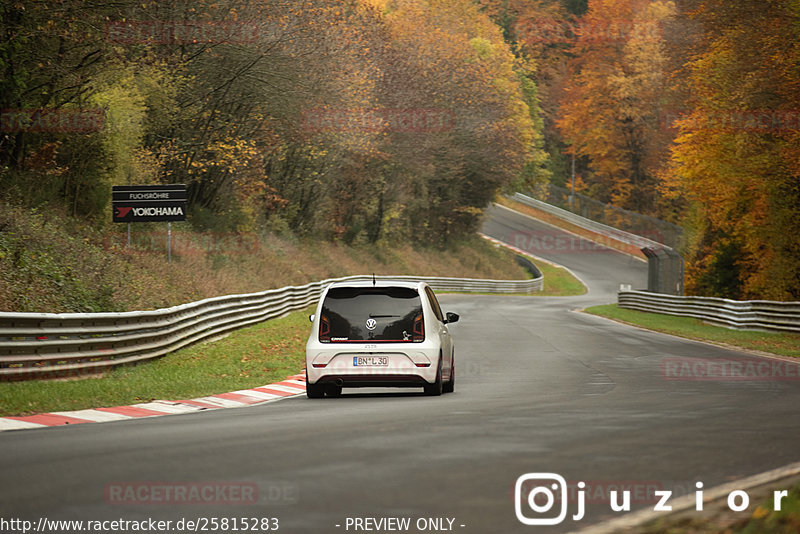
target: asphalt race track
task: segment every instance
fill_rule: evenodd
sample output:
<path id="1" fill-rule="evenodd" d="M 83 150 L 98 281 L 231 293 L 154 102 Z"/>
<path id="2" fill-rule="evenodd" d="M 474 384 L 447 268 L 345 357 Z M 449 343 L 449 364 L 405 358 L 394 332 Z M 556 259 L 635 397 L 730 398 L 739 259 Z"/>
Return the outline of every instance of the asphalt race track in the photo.
<path id="1" fill-rule="evenodd" d="M 668 380 L 663 371 L 664 358 L 747 359 L 742 353 L 635 329 L 573 311 L 593 304 L 613 302 L 620 283 L 642 289 L 646 280 L 646 263 L 597 247 L 505 209 L 493 208 L 482 231 L 496 238 L 527 245 L 531 252 L 570 267 L 591 289 L 585 296 L 560 298 L 446 295 L 441 298 L 445 310 L 461 313 L 461 321 L 451 327 L 456 340 L 457 391 L 435 399 L 411 390 L 347 390 L 341 399 L 308 400 L 305 396 L 253 407 L 129 421 L 0 433 L 0 514 L 1 518 L 100 520 L 247 518 L 279 518 L 279 533 L 393 532 L 363 521 L 356 531 L 353 518 L 410 518 L 409 532 L 448 531 L 488 534 L 569 531 L 621 515 L 610 510 L 607 490 L 631 488 L 633 510 L 654 506 L 653 499 L 639 494 L 653 488 L 673 491 L 675 496 L 694 492 L 696 480 L 712 486 L 797 461 L 800 432 L 795 409 L 800 405 L 800 383 L 796 380 L 727 381 Z M 533 472 L 559 473 L 571 484 L 584 480 L 594 491 L 586 500 L 585 518 L 572 521 L 578 503 L 569 499 L 567 520 L 553 527 L 525 526 L 515 516 L 514 486 L 518 476 Z M 216 487 L 256 490 L 254 498 L 241 502 L 224 491 L 201 505 L 158 501 L 154 495 L 121 504 L 113 492 L 147 485 L 163 487 Z"/>

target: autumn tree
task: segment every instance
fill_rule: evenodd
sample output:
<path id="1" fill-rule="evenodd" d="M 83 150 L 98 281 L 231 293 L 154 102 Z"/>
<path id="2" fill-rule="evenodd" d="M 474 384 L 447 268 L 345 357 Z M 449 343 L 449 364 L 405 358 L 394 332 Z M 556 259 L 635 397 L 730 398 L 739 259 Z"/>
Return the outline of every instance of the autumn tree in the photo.
<path id="1" fill-rule="evenodd" d="M 102 112 L 91 108 L 92 82 L 112 67 L 105 61 L 104 20 L 111 8 L 86 6 L 83 2 L 65 1 L 59 3 L 37 2 L 7 2 L 0 6 L 0 123 L 0 188 L 8 195 L 21 197 L 36 203 L 57 199 L 67 204 L 74 215 L 92 213 L 104 205 L 109 196 L 104 178 L 108 163 L 100 132 L 103 122 Z M 91 128 L 81 122 L 94 116 Z"/>
<path id="2" fill-rule="evenodd" d="M 571 171 L 571 155 L 567 153 L 568 147 L 555 123 L 560 115 L 559 107 L 564 95 L 564 89 L 572 74 L 570 63 L 574 57 L 572 45 L 579 34 L 576 30 L 578 18 L 586 11 L 586 0 L 569 1 L 549 0 L 478 0 L 482 8 L 501 27 L 508 42 L 525 63 L 524 76 L 532 82 L 535 88 L 535 104 L 530 107 L 536 112 L 537 130 L 542 138 L 537 142 L 546 156 L 541 163 L 545 168 L 547 181 L 562 186 L 568 182 Z M 579 175 L 585 169 L 585 160 L 579 157 L 576 162 Z M 524 190 L 536 189 L 529 187 Z"/>
<path id="3" fill-rule="evenodd" d="M 118 2 L 101 7 L 65 0 L 52 5 L 23 0 L 2 8 L 2 30 L 8 39 L 0 47 L 4 109 L 78 107 L 101 109 L 103 127 L 87 134 L 3 130 L 0 140 L 0 179 L 5 191 L 39 192 L 48 188 L 25 188 L 26 178 L 48 177 L 51 191 L 30 202 L 65 200 L 75 206 L 75 214 L 106 215 L 109 186 L 127 183 L 185 183 L 189 186 L 191 222 L 197 227 L 237 231 L 266 227 L 350 242 L 410 239 L 441 244 L 476 229 L 483 209 L 502 186 L 538 180 L 543 154 L 537 147 L 537 90 L 527 72 L 534 67 L 513 54 L 500 29 L 469 0 L 274 0 L 199 0 L 195 2 Z M 98 193 L 91 203 L 83 201 L 94 192 Z"/>
<path id="4" fill-rule="evenodd" d="M 688 88 L 686 107 L 674 121 L 679 133 L 662 189 L 669 195 L 689 202 L 687 222 L 693 236 L 688 248 L 687 291 L 699 294 L 741 298 L 800 300 L 800 141 L 797 106 L 800 101 L 800 34 L 800 11 L 788 3 L 776 1 L 760 2 L 706 0 L 700 3 L 688 19 L 702 28 L 701 39 L 687 54 L 689 61 L 681 76 Z"/>
<path id="5" fill-rule="evenodd" d="M 394 131 L 387 137 L 400 152 L 396 160 L 405 167 L 402 172 L 416 176 L 405 188 L 406 205 L 412 220 L 420 221 L 439 239 L 474 229 L 480 213 L 498 189 L 514 180 L 532 153 L 534 125 L 514 68 L 515 59 L 497 27 L 471 3 L 458 0 L 392 2 L 393 9 L 386 18 L 396 55 L 405 60 L 392 64 L 401 68 L 389 71 L 382 87 L 382 97 L 389 107 L 423 111 L 427 110 L 440 119 L 441 128 L 424 128 L 416 132 Z"/>
<path id="6" fill-rule="evenodd" d="M 590 0 L 588 12 L 580 18 L 574 48 L 573 75 L 565 88 L 565 96 L 557 123 L 574 154 L 586 157 L 589 161 L 589 175 L 583 177 L 591 195 L 598 199 L 641 212 L 654 212 L 656 200 L 656 178 L 669 138 L 661 120 L 669 104 L 664 95 L 667 84 L 666 60 L 660 29 L 674 14 L 674 4 L 668 1 L 643 3 L 636 0 L 621 2 Z"/>
<path id="7" fill-rule="evenodd" d="M 327 147 L 316 154 L 331 163 L 302 198 L 309 199 L 315 194 L 312 212 L 320 219 L 309 226 L 326 228 L 334 237 L 375 239 L 386 238 L 442 243 L 475 229 L 481 212 L 498 189 L 518 176 L 532 149 L 533 124 L 513 66 L 514 59 L 497 28 L 469 2 L 461 0 L 436 1 L 412 0 L 395 2 L 364 1 L 362 10 L 353 8 L 325 39 L 332 46 L 342 46 L 340 72 L 353 75 L 347 99 L 329 99 L 322 104 L 311 101 L 305 115 L 313 119 L 306 143 Z M 343 36 L 350 45 L 337 44 Z"/>

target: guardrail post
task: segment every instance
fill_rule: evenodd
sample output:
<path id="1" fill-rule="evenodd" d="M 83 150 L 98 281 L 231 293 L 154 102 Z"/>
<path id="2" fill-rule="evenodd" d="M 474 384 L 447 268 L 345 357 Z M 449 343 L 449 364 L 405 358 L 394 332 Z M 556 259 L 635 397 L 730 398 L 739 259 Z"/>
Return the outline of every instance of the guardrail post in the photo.
<path id="1" fill-rule="evenodd" d="M 684 295 L 684 261 L 681 255 L 671 248 L 665 249 L 665 251 L 668 257 L 669 273 L 667 278 L 668 286 L 665 287 L 665 293 L 682 296 Z"/>
<path id="2" fill-rule="evenodd" d="M 648 259 L 648 283 L 647 292 L 675 295 L 683 295 L 684 289 L 683 279 L 684 275 L 684 264 L 682 256 L 672 249 L 667 247 L 662 248 L 644 247 L 641 250 Z"/>
<path id="3" fill-rule="evenodd" d="M 659 284 L 659 258 L 654 248 L 648 247 L 644 247 L 640 250 L 644 253 L 648 260 L 648 274 L 647 291 L 657 293 Z"/>
<path id="4" fill-rule="evenodd" d="M 656 292 L 666 294 L 670 294 L 670 258 L 664 248 L 660 248 L 655 251 L 658 258 L 658 282 Z"/>

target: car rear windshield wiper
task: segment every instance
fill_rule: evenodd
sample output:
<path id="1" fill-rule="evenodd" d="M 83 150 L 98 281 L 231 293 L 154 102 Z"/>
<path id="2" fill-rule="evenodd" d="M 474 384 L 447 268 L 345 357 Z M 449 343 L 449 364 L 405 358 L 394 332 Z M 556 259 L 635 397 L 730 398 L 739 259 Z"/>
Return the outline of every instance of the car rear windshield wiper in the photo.
<path id="1" fill-rule="evenodd" d="M 399 315 L 395 315 L 387 314 L 389 315 L 383 314 L 370 314 L 369 317 L 372 318 L 385 318 L 398 317 L 402 317 Z"/>

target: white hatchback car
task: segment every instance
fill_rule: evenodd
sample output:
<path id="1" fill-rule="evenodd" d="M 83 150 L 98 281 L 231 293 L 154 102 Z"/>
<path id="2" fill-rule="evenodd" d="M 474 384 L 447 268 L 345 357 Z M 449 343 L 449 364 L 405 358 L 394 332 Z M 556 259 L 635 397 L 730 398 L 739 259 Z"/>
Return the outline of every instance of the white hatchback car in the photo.
<path id="1" fill-rule="evenodd" d="M 343 387 L 423 387 L 428 396 L 454 391 L 455 381 L 454 345 L 447 325 L 460 320 L 456 313 L 443 314 L 433 291 L 425 282 L 381 281 L 337 282 L 327 287 L 322 294 L 314 315 L 310 316 L 313 326 L 306 347 L 306 391 L 309 398 L 340 395 Z"/>

